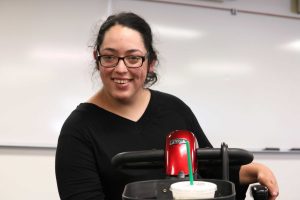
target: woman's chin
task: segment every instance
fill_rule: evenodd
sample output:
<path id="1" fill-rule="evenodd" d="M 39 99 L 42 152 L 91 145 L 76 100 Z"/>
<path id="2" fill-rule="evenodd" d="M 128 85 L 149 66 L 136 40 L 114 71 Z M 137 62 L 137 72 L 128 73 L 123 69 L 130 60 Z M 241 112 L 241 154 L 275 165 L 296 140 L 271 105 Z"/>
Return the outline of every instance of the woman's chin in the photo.
<path id="1" fill-rule="evenodd" d="M 115 99 L 120 102 L 129 102 L 132 98 L 133 95 L 132 94 L 130 91 L 117 91 L 112 94 L 112 95 L 114 98 Z"/>

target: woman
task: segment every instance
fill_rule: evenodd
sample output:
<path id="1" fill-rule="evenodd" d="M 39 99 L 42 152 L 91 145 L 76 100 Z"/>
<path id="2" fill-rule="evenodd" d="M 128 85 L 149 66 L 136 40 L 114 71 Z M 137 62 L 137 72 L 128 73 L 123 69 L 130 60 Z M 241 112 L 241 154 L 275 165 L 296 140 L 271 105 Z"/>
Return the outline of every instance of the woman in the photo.
<path id="1" fill-rule="evenodd" d="M 71 114 L 65 122 L 62 128 L 58 143 L 56 157 L 56 173 L 59 192 L 61 199 L 83 200 L 88 199 L 109 199 L 114 200 L 121 199 L 122 192 L 126 183 L 140 180 L 159 179 L 165 178 L 163 169 L 145 170 L 117 170 L 111 164 L 111 158 L 118 153 L 128 151 L 156 149 L 163 149 L 166 135 L 174 130 L 182 129 L 192 131 L 196 136 L 200 147 L 211 147 L 198 122 L 189 107 L 176 97 L 168 94 L 148 89 L 157 79 L 155 71 L 157 55 L 152 45 L 152 33 L 149 24 L 134 13 L 121 13 L 109 17 L 101 26 L 95 45 L 94 56 L 96 63 L 96 68 L 99 72 L 103 85 L 101 89 L 85 103 L 81 103 Z M 252 163 L 236 169 L 231 169 L 231 179 L 236 185 L 237 197 L 242 199 L 249 183 L 259 182 L 268 187 L 273 199 L 278 195 L 278 188 L 275 177 L 269 169 L 261 164 Z M 214 175 L 210 170 L 199 174 L 203 177 Z"/>

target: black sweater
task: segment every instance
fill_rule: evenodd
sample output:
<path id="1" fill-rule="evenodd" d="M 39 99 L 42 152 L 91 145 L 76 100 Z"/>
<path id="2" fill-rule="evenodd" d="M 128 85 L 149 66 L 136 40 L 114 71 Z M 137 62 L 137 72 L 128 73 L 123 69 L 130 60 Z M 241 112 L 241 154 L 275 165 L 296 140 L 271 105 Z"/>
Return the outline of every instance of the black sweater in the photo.
<path id="1" fill-rule="evenodd" d="M 115 169 L 111 163 L 111 158 L 118 153 L 129 151 L 157 149 L 164 149 L 166 135 L 172 131 L 177 130 L 187 130 L 193 132 L 197 138 L 200 147 L 211 147 L 211 145 L 201 128 L 190 108 L 179 99 L 171 95 L 156 91 L 150 89 L 151 93 L 150 102 L 141 118 L 136 122 L 127 119 L 117 115 L 90 103 L 82 103 L 74 110 L 65 122 L 61 131 L 58 142 L 56 156 L 56 175 L 59 193 L 62 200 L 99 200 L 103 199 L 116 200 L 121 199 L 122 193 L 125 185 L 130 182 L 142 180 L 159 179 L 165 178 L 164 169 L 144 170 L 125 170 Z M 238 178 L 239 168 L 230 171 L 231 180 L 239 186 Z M 212 172 L 199 174 L 204 177 L 208 175 L 211 176 Z M 214 176 L 218 177 L 220 173 L 216 172 Z"/>

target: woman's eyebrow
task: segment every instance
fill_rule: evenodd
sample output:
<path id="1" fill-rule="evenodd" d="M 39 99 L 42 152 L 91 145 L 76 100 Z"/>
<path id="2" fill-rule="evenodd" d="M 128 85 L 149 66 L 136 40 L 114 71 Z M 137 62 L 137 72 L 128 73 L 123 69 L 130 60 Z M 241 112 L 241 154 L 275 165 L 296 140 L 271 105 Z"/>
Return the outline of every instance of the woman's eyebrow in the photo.
<path id="1" fill-rule="evenodd" d="M 100 49 L 100 51 L 106 51 L 117 52 L 117 50 L 112 48 L 103 48 L 105 49 Z"/>
<path id="2" fill-rule="evenodd" d="M 109 51 L 113 53 L 117 53 L 120 52 L 116 49 L 112 48 L 103 48 L 105 49 L 100 49 L 100 51 Z M 128 53 L 126 54 L 131 53 L 137 53 L 135 52 L 145 53 L 141 50 L 137 49 L 129 49 L 128 51 L 127 49 L 125 53 Z"/>
<path id="3" fill-rule="evenodd" d="M 127 50 L 126 53 L 133 53 L 138 52 L 142 53 L 144 52 L 138 49 L 129 49 L 131 50 Z"/>

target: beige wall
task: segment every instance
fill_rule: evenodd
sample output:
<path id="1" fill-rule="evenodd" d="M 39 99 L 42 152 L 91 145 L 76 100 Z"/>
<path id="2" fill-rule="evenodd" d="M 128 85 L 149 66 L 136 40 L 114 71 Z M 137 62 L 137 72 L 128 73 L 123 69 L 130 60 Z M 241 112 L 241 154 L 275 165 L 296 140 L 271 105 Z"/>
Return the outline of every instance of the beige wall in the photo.
<path id="1" fill-rule="evenodd" d="M 59 198 L 56 185 L 54 165 L 55 155 L 55 149 L 43 149 L 21 148 L 0 148 L 0 200 L 58 200 Z"/>

